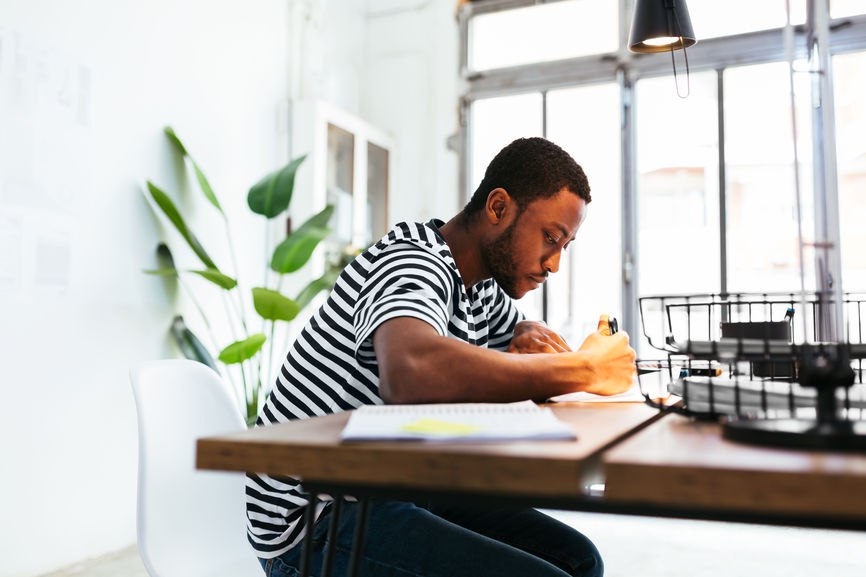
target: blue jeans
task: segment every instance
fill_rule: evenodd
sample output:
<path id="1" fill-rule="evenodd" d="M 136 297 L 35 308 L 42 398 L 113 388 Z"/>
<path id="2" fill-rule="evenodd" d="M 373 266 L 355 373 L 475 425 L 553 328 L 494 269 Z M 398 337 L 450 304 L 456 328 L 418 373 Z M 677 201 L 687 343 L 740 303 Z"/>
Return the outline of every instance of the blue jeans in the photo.
<path id="1" fill-rule="evenodd" d="M 603 563 L 599 552 L 589 539 L 574 529 L 534 509 L 502 509 L 374 500 L 370 502 L 359 577 L 599 577 L 603 575 Z M 332 573 L 334 577 L 347 575 L 356 514 L 359 507 L 355 502 L 344 502 L 339 520 Z M 297 577 L 300 573 L 302 543 L 278 557 L 261 561 L 267 577 Z M 323 564 L 330 514 L 330 507 L 316 524 L 313 536 L 312 575 L 319 575 Z"/>

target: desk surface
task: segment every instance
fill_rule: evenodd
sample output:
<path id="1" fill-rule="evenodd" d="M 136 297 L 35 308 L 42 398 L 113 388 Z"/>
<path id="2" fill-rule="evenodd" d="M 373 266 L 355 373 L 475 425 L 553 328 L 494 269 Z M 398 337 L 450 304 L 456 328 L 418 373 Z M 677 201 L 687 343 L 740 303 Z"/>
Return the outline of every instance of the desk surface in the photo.
<path id="1" fill-rule="evenodd" d="M 558 417 L 574 428 L 578 441 L 528 441 L 501 443 L 439 443 L 399 442 L 341 443 L 338 437 L 349 415 L 343 413 L 198 440 L 196 466 L 201 469 L 251 471 L 298 477 L 323 492 L 343 493 L 358 489 L 366 494 L 413 498 L 425 495 L 518 500 L 532 505 L 637 514 L 866 529 L 866 455 L 813 452 L 744 445 L 722 439 L 719 424 L 693 422 L 673 414 L 660 418 L 658 411 L 636 403 L 570 404 L 553 407 Z M 603 498 L 592 497 L 585 491 L 589 482 L 604 480 L 607 488 Z"/>
<path id="2" fill-rule="evenodd" d="M 740 513 L 751 515 L 786 515 L 801 519 L 854 520 L 866 527 L 866 455 L 782 449 L 736 443 L 722 438 L 719 424 L 713 423 L 696 423 L 679 416 L 668 416 L 606 452 L 602 460 L 606 478 L 606 501 L 613 503 L 705 511 Z"/>
<path id="3" fill-rule="evenodd" d="M 578 437 L 577 441 L 524 441 L 504 443 L 450 443 L 388 442 L 340 443 L 339 435 L 348 418 L 347 412 L 259 428 L 234 434 L 199 439 L 197 446 L 197 468 L 208 469 L 263 472 L 273 475 L 291 475 L 309 482 L 354 486 L 437 491 L 457 493 L 556 498 L 583 498 L 585 486 L 596 471 L 601 452 L 659 417 L 658 411 L 637 403 L 567 404 L 553 407 L 557 417 L 571 425 Z"/>

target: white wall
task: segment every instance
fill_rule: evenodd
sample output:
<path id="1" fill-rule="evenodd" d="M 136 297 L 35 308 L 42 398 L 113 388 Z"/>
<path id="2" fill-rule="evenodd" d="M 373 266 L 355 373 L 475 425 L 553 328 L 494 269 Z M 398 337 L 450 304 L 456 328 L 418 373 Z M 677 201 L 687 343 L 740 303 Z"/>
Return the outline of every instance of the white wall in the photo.
<path id="1" fill-rule="evenodd" d="M 457 209 L 457 155 L 446 148 L 445 140 L 457 130 L 459 85 L 458 78 L 458 30 L 453 0 L 295 0 L 293 4 L 292 99 L 302 101 L 321 99 L 365 120 L 388 134 L 396 145 L 392 157 L 394 169 L 390 195 L 390 223 L 410 219 L 449 218 Z"/>
<path id="2" fill-rule="evenodd" d="M 0 362 L 0 463 L 0 577 L 27 577 L 126 546 L 135 541 L 136 418 L 128 381 L 128 367 L 143 360 L 176 356 L 167 339 L 168 322 L 178 308 L 193 317 L 187 302 L 160 279 L 143 275 L 140 270 L 154 266 L 153 248 L 160 238 L 177 239 L 156 223 L 141 188 L 149 178 L 175 197 L 214 259 L 227 268 L 229 260 L 219 220 L 193 184 L 188 187 L 161 130 L 172 123 L 210 179 L 231 216 L 243 278 L 261 278 L 261 222 L 246 209 L 246 191 L 254 181 L 289 158 L 287 100 L 320 97 L 387 130 L 395 141 L 391 219 L 449 217 L 456 209 L 456 156 L 445 149 L 445 138 L 456 129 L 456 25 L 452 0 L 149 0 L 0 0 Z M 178 265 L 194 266 L 195 260 L 180 242 L 173 245 Z"/>
<path id="3" fill-rule="evenodd" d="M 143 275 L 140 270 L 154 266 L 153 250 L 160 234 L 140 186 L 149 177 L 177 195 L 177 168 L 160 129 L 170 122 L 182 135 L 231 211 L 245 216 L 245 190 L 255 180 L 285 160 L 286 127 L 276 123 L 279 106 L 287 98 L 288 8 L 285 1 L 150 0 L 146 2 L 111 0 L 0 0 L 0 358 L 3 367 L 0 382 L 0 577 L 33 575 L 134 542 L 137 447 L 136 420 L 127 374 L 130 365 L 138 361 L 176 355 L 167 345 L 166 330 L 175 307 L 161 280 Z M 208 229 L 195 229 L 217 261 L 226 262 L 218 228 Z M 198 191 L 191 187 L 184 205 L 197 224 L 211 221 L 207 206 L 197 201 Z M 257 234 L 238 252 L 248 255 L 262 236 Z M 238 215 L 241 231 L 256 224 Z M 192 264 L 187 255 L 179 252 L 177 259 Z"/>
<path id="4" fill-rule="evenodd" d="M 446 148 L 446 139 L 458 129 L 458 99 L 460 87 L 458 80 L 458 29 L 455 13 L 456 2 L 449 0 L 369 0 L 367 15 L 367 74 L 364 88 L 362 110 L 368 120 L 392 134 L 396 144 L 397 159 L 391 190 L 391 220 L 442 218 L 447 221 L 458 209 L 458 155 Z"/>

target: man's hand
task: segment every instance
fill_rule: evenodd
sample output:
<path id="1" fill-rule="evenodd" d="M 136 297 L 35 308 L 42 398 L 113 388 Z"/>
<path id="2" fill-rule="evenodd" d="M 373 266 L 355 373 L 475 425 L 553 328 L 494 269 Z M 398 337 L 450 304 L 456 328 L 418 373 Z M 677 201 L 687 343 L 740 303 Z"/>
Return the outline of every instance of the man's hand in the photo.
<path id="1" fill-rule="evenodd" d="M 587 392 L 604 395 L 611 395 L 621 393 L 627 390 L 632 386 L 635 373 L 635 352 L 629 345 L 628 335 L 624 332 L 619 332 L 613 335 L 605 334 L 609 329 L 600 323 L 598 331 L 589 335 L 580 347 L 579 351 L 590 354 L 594 375 L 589 384 L 584 390 Z"/>
<path id="2" fill-rule="evenodd" d="M 562 337 L 553 331 L 544 323 L 533 321 L 521 321 L 515 325 L 514 335 L 507 351 L 511 353 L 559 353 L 572 351 Z"/>

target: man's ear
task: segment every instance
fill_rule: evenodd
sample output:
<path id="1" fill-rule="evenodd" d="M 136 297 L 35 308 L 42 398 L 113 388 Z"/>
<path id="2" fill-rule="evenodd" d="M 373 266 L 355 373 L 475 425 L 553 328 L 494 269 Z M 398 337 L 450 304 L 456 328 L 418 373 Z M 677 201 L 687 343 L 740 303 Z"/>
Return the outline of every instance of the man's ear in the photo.
<path id="1" fill-rule="evenodd" d="M 485 207 L 485 214 L 489 222 L 494 225 L 498 224 L 507 218 L 508 214 L 512 205 L 512 201 L 507 191 L 502 188 L 495 188 L 488 195 Z"/>

